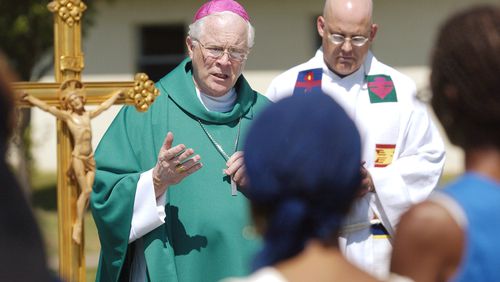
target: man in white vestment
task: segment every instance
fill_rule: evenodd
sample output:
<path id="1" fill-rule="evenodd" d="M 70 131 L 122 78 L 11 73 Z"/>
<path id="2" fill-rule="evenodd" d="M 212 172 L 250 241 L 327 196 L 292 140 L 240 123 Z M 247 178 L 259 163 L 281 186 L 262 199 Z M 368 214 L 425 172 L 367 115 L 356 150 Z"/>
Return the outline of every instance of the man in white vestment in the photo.
<path id="1" fill-rule="evenodd" d="M 322 46 L 311 60 L 292 68 L 275 78 L 268 89 L 266 96 L 274 101 L 290 95 L 320 95 L 318 89 L 334 98 L 347 112 L 357 125 L 363 140 L 361 172 L 364 177 L 363 190 L 346 220 L 340 239 L 340 248 L 349 260 L 363 269 L 383 279 L 388 275 L 392 238 L 401 214 L 412 205 L 425 199 L 437 185 L 445 160 L 444 144 L 424 105 L 417 99 L 415 83 L 408 77 L 377 60 L 369 50 L 379 27 L 372 22 L 372 0 L 326 0 L 323 15 L 318 17 L 317 22 L 318 33 L 322 38 Z"/>

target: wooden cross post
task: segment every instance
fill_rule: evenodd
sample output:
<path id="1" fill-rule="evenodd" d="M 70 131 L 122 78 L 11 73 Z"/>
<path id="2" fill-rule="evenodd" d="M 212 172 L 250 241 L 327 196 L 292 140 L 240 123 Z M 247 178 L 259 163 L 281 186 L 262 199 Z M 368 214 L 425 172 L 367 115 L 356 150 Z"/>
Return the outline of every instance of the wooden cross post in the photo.
<path id="1" fill-rule="evenodd" d="M 87 6 L 80 0 L 54 0 L 48 4 L 48 8 L 54 15 L 54 60 L 55 83 L 40 83 L 22 82 L 14 84 L 14 89 L 20 92 L 26 93 L 46 103 L 50 106 L 55 106 L 59 109 L 63 108 L 59 89 L 61 84 L 69 80 L 81 80 L 81 73 L 84 67 L 84 58 L 81 48 L 81 18 Z M 78 184 L 70 180 L 67 173 L 70 168 L 72 153 L 71 134 L 66 123 L 58 118 L 57 123 L 57 159 L 58 163 L 57 174 L 58 235 L 59 239 L 59 276 L 66 281 L 85 281 L 85 261 L 83 228 L 82 232 L 82 240 L 80 244 L 76 243 L 72 238 L 72 227 L 76 217 L 76 203 L 78 196 Z M 145 74 L 136 74 L 135 81 L 125 82 L 104 82 L 84 83 L 86 92 L 86 104 L 96 105 L 101 103 L 110 97 L 113 92 L 121 90 L 127 94 L 125 98 L 119 98 L 115 104 L 130 104 L 134 103 L 139 111 L 146 111 L 159 92 Z M 22 107 L 31 107 L 30 103 L 21 100 L 18 104 Z"/>

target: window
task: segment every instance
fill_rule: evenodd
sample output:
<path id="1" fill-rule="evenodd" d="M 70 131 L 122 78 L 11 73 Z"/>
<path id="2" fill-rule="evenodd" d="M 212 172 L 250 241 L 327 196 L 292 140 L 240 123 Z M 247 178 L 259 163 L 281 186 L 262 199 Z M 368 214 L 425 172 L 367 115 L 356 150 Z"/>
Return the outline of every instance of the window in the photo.
<path id="1" fill-rule="evenodd" d="M 157 81 L 173 69 L 186 57 L 185 44 L 186 29 L 184 24 L 169 24 L 167 25 L 147 25 L 140 27 L 139 46 L 138 71 L 147 73 L 152 81 Z"/>

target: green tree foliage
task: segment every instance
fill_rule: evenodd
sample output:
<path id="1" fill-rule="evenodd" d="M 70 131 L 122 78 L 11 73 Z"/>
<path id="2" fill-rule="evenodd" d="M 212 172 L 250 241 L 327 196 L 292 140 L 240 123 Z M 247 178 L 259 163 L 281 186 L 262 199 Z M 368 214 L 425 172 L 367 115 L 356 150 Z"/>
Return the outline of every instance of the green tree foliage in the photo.
<path id="1" fill-rule="evenodd" d="M 47 51 L 51 49 L 53 39 L 52 22 L 53 20 L 52 13 L 48 10 L 44 1 L 28 0 L 16 0 L 12 1 L 0 1 L 0 47 L 6 54 L 21 80 L 29 80 L 34 66 Z"/>
<path id="2" fill-rule="evenodd" d="M 47 4 L 51 1 L 29 0 L 6 0 L 0 2 L 0 47 L 10 60 L 10 62 L 22 81 L 26 81 L 32 78 L 32 71 L 34 67 L 44 55 L 50 54 L 53 44 L 53 15 L 47 8 Z M 98 0 L 88 0 L 83 2 L 89 7 L 85 12 L 83 18 L 84 31 L 91 25 L 92 19 L 95 14 L 94 2 Z M 34 77 L 33 79 L 38 79 L 38 77 Z"/>
<path id="3" fill-rule="evenodd" d="M 9 60 L 9 62 L 21 81 L 37 80 L 52 68 L 53 60 L 43 60 L 46 64 L 37 67 L 44 71 L 38 71 L 34 76 L 33 71 L 44 56 L 50 56 L 53 51 L 53 27 L 54 17 L 53 13 L 48 10 L 47 5 L 53 0 L 0 0 L 0 48 Z M 30 162 L 31 158 L 29 147 L 29 137 L 30 109 L 23 109 L 20 116 L 16 141 L 14 143 L 15 153 L 20 162 L 15 168 L 23 189 L 29 195 L 29 173 L 31 166 Z M 95 2 L 100 0 L 84 0 L 83 2 L 87 5 L 87 9 L 84 13 L 83 19 L 83 35 L 85 35 L 85 31 L 92 23 L 92 19 L 95 14 Z M 66 0 L 75 2 L 79 0 Z"/>

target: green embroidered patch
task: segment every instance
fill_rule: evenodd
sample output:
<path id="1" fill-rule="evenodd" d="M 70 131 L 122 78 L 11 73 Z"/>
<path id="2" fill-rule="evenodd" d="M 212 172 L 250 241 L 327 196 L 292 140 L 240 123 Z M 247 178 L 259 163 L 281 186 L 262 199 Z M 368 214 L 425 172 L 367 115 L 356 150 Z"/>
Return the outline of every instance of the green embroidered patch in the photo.
<path id="1" fill-rule="evenodd" d="M 386 75 L 367 75 L 367 81 L 369 93 L 370 101 L 372 103 L 397 102 L 397 94 L 395 89 L 394 84 L 390 76 Z"/>

